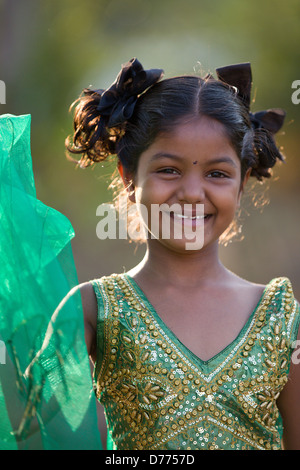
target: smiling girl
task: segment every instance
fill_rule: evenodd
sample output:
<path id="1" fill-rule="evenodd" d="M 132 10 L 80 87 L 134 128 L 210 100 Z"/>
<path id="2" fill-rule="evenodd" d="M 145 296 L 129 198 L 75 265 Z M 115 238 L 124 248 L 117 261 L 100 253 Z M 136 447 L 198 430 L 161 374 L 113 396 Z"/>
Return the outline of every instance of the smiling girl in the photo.
<path id="1" fill-rule="evenodd" d="M 122 68 L 114 84 L 106 90 L 86 90 L 77 105 L 74 118 L 75 130 L 73 142 L 67 146 L 71 152 L 81 154 L 80 165 L 85 166 L 116 154 L 118 168 L 131 204 L 146 208 L 149 216 L 155 206 L 169 208 L 170 237 L 162 237 L 162 216 L 155 235 L 150 219 L 140 214 L 147 236 L 147 249 L 143 261 L 129 272 L 103 277 L 90 282 L 82 290 L 88 352 L 95 364 L 95 382 L 97 397 L 104 406 L 110 435 L 115 449 L 235 449 L 300 449 L 300 370 L 291 361 L 293 341 L 297 339 L 300 312 L 288 278 L 279 277 L 262 286 L 240 278 L 223 266 L 219 258 L 219 242 L 229 231 L 240 203 L 244 187 L 251 176 L 260 180 L 271 176 L 270 170 L 281 156 L 272 137 L 283 124 L 284 112 L 277 110 L 252 114 L 250 110 L 251 72 L 249 63 L 217 69 L 218 78 L 185 76 L 161 80 L 162 70 L 145 71 L 135 58 Z M 187 249 L 188 238 L 173 235 L 178 224 L 182 228 L 203 229 L 204 237 L 200 247 Z"/>

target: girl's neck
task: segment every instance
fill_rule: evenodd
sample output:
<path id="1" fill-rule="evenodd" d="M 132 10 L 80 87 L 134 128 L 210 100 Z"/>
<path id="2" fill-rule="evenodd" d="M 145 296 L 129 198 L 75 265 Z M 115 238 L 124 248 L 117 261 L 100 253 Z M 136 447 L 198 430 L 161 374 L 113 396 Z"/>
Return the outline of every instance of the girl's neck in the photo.
<path id="1" fill-rule="evenodd" d="M 143 261 L 128 273 L 137 280 L 142 282 L 150 279 L 162 284 L 166 283 L 178 286 L 196 286 L 203 282 L 215 281 L 221 278 L 227 271 L 219 259 L 219 251 L 218 242 L 202 250 L 195 252 L 182 253 L 172 252 L 156 241 L 148 245 Z"/>

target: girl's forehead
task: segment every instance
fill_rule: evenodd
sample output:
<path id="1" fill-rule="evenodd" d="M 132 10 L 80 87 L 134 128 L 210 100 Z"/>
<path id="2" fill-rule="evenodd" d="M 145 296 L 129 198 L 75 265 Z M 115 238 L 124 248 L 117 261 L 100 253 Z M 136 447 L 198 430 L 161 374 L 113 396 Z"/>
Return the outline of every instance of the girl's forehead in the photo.
<path id="1" fill-rule="evenodd" d="M 151 159 L 156 158 L 165 154 L 183 157 L 190 157 L 193 163 L 198 162 L 204 157 L 210 156 L 215 157 L 219 155 L 227 154 L 234 155 L 238 160 L 238 157 L 226 131 L 224 125 L 213 119 L 204 117 L 199 119 L 174 125 L 174 127 L 166 132 L 160 133 L 154 141 L 142 155 Z"/>
<path id="2" fill-rule="evenodd" d="M 227 132 L 225 126 L 220 122 L 215 119 L 205 116 L 201 116 L 201 117 L 183 120 L 179 123 L 175 123 L 174 125 L 168 132 L 162 133 L 157 137 L 159 138 L 164 136 L 167 137 L 176 137 L 181 138 L 184 136 L 192 138 L 196 138 L 201 135 L 201 136 L 205 135 L 208 139 L 210 137 L 214 138 L 217 136 L 228 139 Z"/>

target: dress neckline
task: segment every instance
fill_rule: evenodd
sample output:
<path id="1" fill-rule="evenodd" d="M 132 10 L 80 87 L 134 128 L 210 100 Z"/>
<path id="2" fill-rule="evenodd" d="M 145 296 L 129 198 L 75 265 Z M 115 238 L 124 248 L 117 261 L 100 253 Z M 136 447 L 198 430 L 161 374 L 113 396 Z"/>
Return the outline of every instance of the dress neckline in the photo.
<path id="1" fill-rule="evenodd" d="M 244 336 L 254 320 L 259 314 L 260 308 L 274 280 L 273 278 L 265 287 L 255 307 L 248 318 L 246 322 L 236 337 L 227 345 L 221 350 L 210 358 L 205 361 L 198 356 L 178 338 L 176 334 L 170 329 L 162 319 L 139 285 L 137 283 L 129 274 L 125 273 L 123 275 L 131 287 L 142 301 L 146 309 L 150 312 L 161 328 L 168 336 L 172 341 L 180 345 L 182 352 L 186 355 L 192 356 L 196 362 L 203 366 L 207 366 L 216 361 L 221 355 L 221 359 L 226 353 L 230 354 L 230 353 Z"/>

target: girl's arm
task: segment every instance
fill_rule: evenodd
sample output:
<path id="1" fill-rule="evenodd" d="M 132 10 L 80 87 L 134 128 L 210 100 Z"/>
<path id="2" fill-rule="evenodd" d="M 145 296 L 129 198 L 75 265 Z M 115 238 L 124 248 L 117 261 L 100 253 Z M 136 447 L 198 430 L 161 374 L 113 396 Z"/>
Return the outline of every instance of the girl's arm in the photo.
<path id="1" fill-rule="evenodd" d="M 89 283 L 85 283 L 81 288 L 81 294 L 84 318 L 85 338 L 88 353 L 90 357 L 93 364 L 95 364 L 96 358 L 96 351 L 97 339 L 96 335 L 97 329 L 97 315 L 98 311 L 97 300 L 92 285 Z M 106 449 L 106 444 L 107 428 L 105 416 L 103 407 L 97 400 L 97 405 L 98 425 L 101 436 L 103 448 Z"/>
<path id="2" fill-rule="evenodd" d="M 283 436 L 283 444 L 284 450 L 300 450 L 300 351 L 297 355 L 297 350 L 296 348 L 292 358 L 290 369 L 289 379 L 282 392 L 281 393 L 277 403 L 280 412 L 282 416 L 284 429 Z M 297 344 L 300 344 L 300 328 L 299 330 Z"/>
<path id="3" fill-rule="evenodd" d="M 96 356 L 96 343 L 97 321 L 97 300 L 94 291 L 93 287 L 90 283 L 86 283 L 80 288 L 81 294 L 82 302 L 84 318 L 85 340 L 87 348 L 88 353 L 93 362 L 95 362 Z"/>

